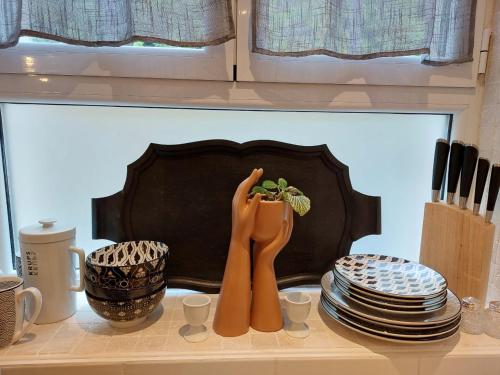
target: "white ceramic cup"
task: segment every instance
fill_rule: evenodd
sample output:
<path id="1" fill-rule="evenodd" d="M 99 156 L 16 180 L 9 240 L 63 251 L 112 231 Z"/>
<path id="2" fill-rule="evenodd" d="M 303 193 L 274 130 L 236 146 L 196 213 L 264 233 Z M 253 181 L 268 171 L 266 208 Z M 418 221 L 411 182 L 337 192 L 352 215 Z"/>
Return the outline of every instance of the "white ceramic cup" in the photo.
<path id="1" fill-rule="evenodd" d="M 211 299 L 206 295 L 196 294 L 187 296 L 183 300 L 183 308 L 185 317 L 188 325 L 183 328 L 181 333 L 185 340 L 189 342 L 200 342 L 206 340 L 208 337 L 208 332 L 204 324 L 208 318 Z"/>
<path id="2" fill-rule="evenodd" d="M 311 304 L 311 297 L 309 294 L 301 292 L 291 292 L 286 295 L 285 300 L 285 307 L 289 322 L 285 325 L 285 331 L 289 336 L 297 338 L 306 338 L 309 334 L 309 328 L 305 322 L 310 312 Z"/>
<path id="3" fill-rule="evenodd" d="M 39 290 L 33 287 L 23 289 L 24 282 L 22 278 L 15 276 L 0 276 L 0 347 L 6 346 L 19 340 L 26 333 L 37 318 L 41 310 L 42 304 L 42 296 Z M 25 322 L 25 297 L 31 295 L 34 303 L 32 303 L 33 309 L 31 313 L 31 318 Z"/>

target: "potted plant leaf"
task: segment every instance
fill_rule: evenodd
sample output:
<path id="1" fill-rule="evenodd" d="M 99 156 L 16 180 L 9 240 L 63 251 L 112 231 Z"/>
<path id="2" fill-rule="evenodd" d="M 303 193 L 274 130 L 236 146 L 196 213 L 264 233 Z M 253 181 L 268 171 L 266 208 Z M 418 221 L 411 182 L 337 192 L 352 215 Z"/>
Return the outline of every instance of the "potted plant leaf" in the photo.
<path id="1" fill-rule="evenodd" d="M 251 237 L 256 241 L 265 241 L 272 240 L 278 233 L 281 228 L 282 224 L 289 216 L 288 211 L 291 209 L 296 212 L 301 216 L 305 215 L 310 209 L 310 199 L 300 190 L 293 186 L 289 186 L 287 181 L 283 178 L 279 178 L 277 182 L 270 180 L 264 180 L 260 186 L 254 186 L 249 196 L 250 199 L 256 194 L 261 194 L 261 200 L 257 209 L 254 230 Z"/>

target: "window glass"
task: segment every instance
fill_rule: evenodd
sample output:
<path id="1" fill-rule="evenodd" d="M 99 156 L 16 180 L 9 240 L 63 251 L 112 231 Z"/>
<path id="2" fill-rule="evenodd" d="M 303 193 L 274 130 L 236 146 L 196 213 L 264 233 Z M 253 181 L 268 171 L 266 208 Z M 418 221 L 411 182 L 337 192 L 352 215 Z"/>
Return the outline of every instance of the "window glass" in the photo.
<path id="1" fill-rule="evenodd" d="M 181 48 L 185 49 L 187 47 L 178 47 L 160 43 L 145 41 L 138 40 L 122 47 L 149 47 L 166 48 L 170 48 L 177 49 Z M 35 37 L 24 36 L 19 39 L 19 43 L 27 43 L 48 44 L 65 44 L 60 42 L 53 40 Z M 203 47 L 188 47 L 191 49 L 200 49 Z"/>
<path id="2" fill-rule="evenodd" d="M 353 244 L 352 252 L 382 253 L 404 257 L 411 260 L 418 260 L 424 203 L 430 199 L 432 167 L 435 139 L 447 136 L 448 115 L 409 114 L 298 112 L 176 109 L 48 105 L 7 104 L 2 108 L 15 230 L 34 223 L 42 217 L 53 217 L 77 227 L 77 244 L 90 251 L 108 242 L 91 240 L 91 198 L 110 195 L 122 189 L 126 174 L 126 167 L 140 156 L 151 142 L 163 144 L 176 144 L 209 139 L 225 139 L 241 142 L 260 139 L 268 139 L 303 145 L 327 144 L 331 152 L 342 162 L 348 165 L 353 188 L 362 193 L 382 197 L 382 235 L 365 237 Z"/>

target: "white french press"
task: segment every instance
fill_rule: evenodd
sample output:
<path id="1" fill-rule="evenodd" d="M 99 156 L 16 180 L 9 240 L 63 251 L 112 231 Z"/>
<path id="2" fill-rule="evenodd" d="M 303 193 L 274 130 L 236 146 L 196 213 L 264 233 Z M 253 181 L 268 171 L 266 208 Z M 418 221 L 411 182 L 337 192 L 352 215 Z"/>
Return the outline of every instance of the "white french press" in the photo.
<path id="1" fill-rule="evenodd" d="M 85 255 L 82 249 L 74 247 L 76 231 L 74 227 L 67 227 L 56 224 L 56 220 L 50 219 L 39 220 L 39 224 L 22 228 L 19 232 L 20 249 L 22 262 L 22 273 L 26 287 L 35 287 L 40 290 L 44 302 L 40 313 L 35 323 L 40 324 L 51 323 L 65 319 L 73 315 L 76 310 L 76 292 L 84 290 L 84 279 Z M 78 255 L 80 272 L 78 278 L 73 254 Z"/>

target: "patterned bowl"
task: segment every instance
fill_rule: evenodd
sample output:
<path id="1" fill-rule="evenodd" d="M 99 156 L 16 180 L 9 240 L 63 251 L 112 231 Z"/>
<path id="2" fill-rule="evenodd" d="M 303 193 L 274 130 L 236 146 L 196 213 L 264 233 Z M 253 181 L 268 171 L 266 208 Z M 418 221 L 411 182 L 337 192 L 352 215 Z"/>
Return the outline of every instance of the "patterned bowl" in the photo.
<path id="1" fill-rule="evenodd" d="M 140 281 L 137 287 L 125 288 L 114 288 L 101 286 L 93 282 L 85 277 L 85 291 L 94 297 L 106 300 L 117 301 L 139 298 L 153 293 L 167 286 L 163 275 L 160 279 L 145 278 L 133 281 Z"/>
<path id="2" fill-rule="evenodd" d="M 109 322 L 113 326 L 119 328 L 126 328 L 134 326 L 141 323 L 146 320 L 147 316 L 160 304 L 165 294 L 166 287 L 163 287 L 162 289 L 152 294 L 139 298 L 120 301 L 113 301 L 100 299 L 93 296 L 86 292 L 86 296 L 90 306 L 94 312 Z"/>
<path id="3" fill-rule="evenodd" d="M 161 242 L 149 241 L 135 241 L 114 244 L 97 250 L 88 255 L 86 259 L 85 279 L 86 291 L 91 295 L 101 299 L 120 301 L 142 297 L 150 294 L 166 286 L 166 265 L 169 255 L 168 246 Z"/>

